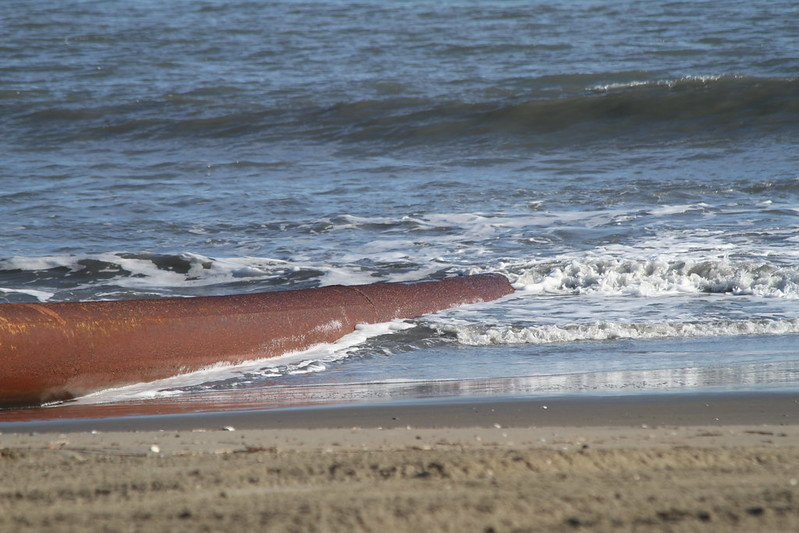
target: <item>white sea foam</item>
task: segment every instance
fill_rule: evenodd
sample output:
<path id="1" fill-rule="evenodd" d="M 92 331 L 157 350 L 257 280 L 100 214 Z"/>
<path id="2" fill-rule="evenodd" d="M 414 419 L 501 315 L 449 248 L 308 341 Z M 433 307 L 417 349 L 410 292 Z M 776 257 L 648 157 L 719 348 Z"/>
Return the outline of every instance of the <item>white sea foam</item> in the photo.
<path id="1" fill-rule="evenodd" d="M 295 262 L 263 257 L 210 257 L 187 252 L 175 255 L 174 259 L 181 263 L 181 268 L 177 269 L 159 264 L 163 257 L 155 255 L 108 252 L 97 254 L 75 255 L 56 255 L 44 257 L 14 257 L 0 260 L 0 270 L 29 272 L 45 278 L 37 281 L 38 286 L 44 289 L 56 284 L 68 282 L 72 290 L 91 289 L 96 299 L 118 298 L 117 292 L 120 288 L 134 290 L 141 294 L 164 295 L 176 295 L 183 289 L 200 288 L 239 282 L 249 279 L 256 280 L 282 279 L 304 270 L 320 276 L 322 285 L 341 283 L 346 284 L 375 282 L 374 278 L 362 269 L 326 264 Z M 57 295 L 59 289 L 37 290 L 9 288 L 0 290 L 33 295 L 43 301 Z M 104 277 L 92 274 L 79 278 L 73 274 L 84 272 L 92 265 L 105 262 L 108 266 L 96 272 Z M 67 274 L 46 274 L 59 269 L 65 269 Z M 102 289 L 107 284 L 113 288 L 110 293 Z M 59 278 L 53 282 L 48 277 Z M 72 286 L 79 279 L 85 280 Z"/>
<path id="2" fill-rule="evenodd" d="M 696 84 L 705 84 L 726 79 L 733 80 L 740 80 L 745 78 L 745 76 L 735 75 L 700 75 L 696 76 L 687 76 L 675 79 L 670 79 L 650 81 L 635 81 L 595 85 L 588 90 L 599 92 L 605 92 L 624 89 L 640 87 L 658 87 L 675 88 L 683 85 Z"/>
<path id="3" fill-rule="evenodd" d="M 750 335 L 782 335 L 799 333 L 799 319 L 785 320 L 729 320 L 690 322 L 666 322 L 644 323 L 604 322 L 574 325 L 538 325 L 522 327 L 506 326 L 481 326 L 457 324 L 440 324 L 435 326 L 443 333 L 455 335 L 461 344 L 473 346 L 519 344 L 547 344 L 571 342 L 634 339 L 687 338 Z"/>
<path id="4" fill-rule="evenodd" d="M 44 302 L 50 299 L 54 294 L 53 292 L 37 290 L 27 289 L 19 289 L 1 288 L 0 286 L 0 293 L 13 294 L 15 293 L 28 295 L 37 298 L 40 302 Z"/>
<path id="5" fill-rule="evenodd" d="M 758 262 L 734 262 L 728 259 L 675 261 L 667 258 L 658 258 L 646 260 L 607 258 L 546 262 L 508 268 L 517 289 L 539 294 L 592 294 L 650 296 L 695 293 L 727 293 L 739 295 L 746 294 L 760 297 L 799 298 L 799 267 L 780 267 L 770 263 Z"/>
<path id="6" fill-rule="evenodd" d="M 700 202 L 635 209 L 570 210 L 524 214 L 442 213 L 394 217 L 337 216 L 326 220 L 327 232 L 366 230 L 375 237 L 352 246 L 334 245 L 313 235 L 314 246 L 304 245 L 290 260 L 265 257 L 213 257 L 187 252 L 170 256 L 113 252 L 77 256 L 17 257 L 0 260 L 0 270 L 29 272 L 39 278 L 31 289 L 39 299 L 58 299 L 60 290 L 87 290 L 93 299 L 120 298 L 120 289 L 154 296 L 208 293 L 231 291 L 231 284 L 254 281 L 290 285 L 292 279 L 310 280 L 322 285 L 371 283 L 377 281 L 406 281 L 439 275 L 446 270 L 474 273 L 497 270 L 509 276 L 517 289 L 538 294 L 596 294 L 646 296 L 699 293 L 747 294 L 759 297 L 799 298 L 799 268 L 792 266 L 799 253 L 783 244 L 796 238 L 794 230 L 769 230 L 780 246 L 742 247 L 725 232 L 711 227 L 663 231 L 646 235 L 634 243 L 612 242 L 596 247 L 590 252 L 559 250 L 551 244 L 558 241 L 555 230 L 579 231 L 585 228 L 610 228 L 643 217 L 666 218 L 697 210 L 714 212 L 717 208 Z M 505 259 L 491 249 L 501 242 L 527 243 L 530 255 L 538 253 L 542 243 L 548 251 L 546 260 Z M 102 269 L 88 275 L 73 276 L 99 264 Z M 8 287 L 21 293 L 29 287 Z M 57 270 L 67 268 L 70 275 L 59 274 Z"/>
<path id="7" fill-rule="evenodd" d="M 648 213 L 654 216 L 660 217 L 686 213 L 690 211 L 703 210 L 711 206 L 702 202 L 698 204 L 678 205 L 665 205 L 649 209 Z"/>

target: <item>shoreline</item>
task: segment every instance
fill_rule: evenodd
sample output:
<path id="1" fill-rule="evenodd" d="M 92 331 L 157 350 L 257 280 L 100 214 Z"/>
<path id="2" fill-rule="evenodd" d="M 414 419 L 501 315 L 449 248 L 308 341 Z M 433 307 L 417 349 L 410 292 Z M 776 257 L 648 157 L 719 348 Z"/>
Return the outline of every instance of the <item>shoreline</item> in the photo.
<path id="1" fill-rule="evenodd" d="M 78 405 L 0 412 L 0 433 L 33 432 L 129 431 L 210 429 L 226 426 L 253 429 L 304 429 L 426 427 L 479 427 L 614 426 L 669 425 L 676 426 L 762 424 L 777 425 L 799 425 L 799 393 L 779 391 L 769 392 L 668 393 L 637 395 L 577 395 L 546 397 L 484 397 L 413 400 L 363 404 L 359 403 L 277 409 L 215 410 L 212 403 L 206 406 L 191 404 L 195 412 L 179 412 L 183 406 L 157 402 L 126 405 Z"/>

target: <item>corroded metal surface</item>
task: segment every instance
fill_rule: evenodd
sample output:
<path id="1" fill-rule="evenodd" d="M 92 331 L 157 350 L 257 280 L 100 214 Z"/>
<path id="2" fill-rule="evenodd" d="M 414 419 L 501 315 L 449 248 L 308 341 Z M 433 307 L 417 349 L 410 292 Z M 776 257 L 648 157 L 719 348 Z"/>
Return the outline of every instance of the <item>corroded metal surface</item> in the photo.
<path id="1" fill-rule="evenodd" d="M 23 304 L 0 304 L 0 405 L 24 405 L 71 398 L 104 388 L 164 378 L 199 369 L 218 362 L 236 363 L 279 355 L 335 340 L 354 330 L 357 324 L 383 322 L 398 318 L 410 318 L 460 305 L 491 300 L 510 294 L 513 290 L 504 275 L 485 274 L 411 283 L 384 283 L 356 286 L 340 286 L 229 296 L 97 302 Z"/>

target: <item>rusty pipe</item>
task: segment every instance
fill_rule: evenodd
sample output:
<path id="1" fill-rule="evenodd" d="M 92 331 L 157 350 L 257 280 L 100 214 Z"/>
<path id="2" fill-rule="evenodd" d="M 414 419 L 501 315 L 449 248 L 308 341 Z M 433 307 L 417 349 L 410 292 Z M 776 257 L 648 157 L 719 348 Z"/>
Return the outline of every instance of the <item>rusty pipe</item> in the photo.
<path id="1" fill-rule="evenodd" d="M 357 324 L 384 322 L 399 318 L 411 318 L 460 305 L 492 300 L 514 292 L 507 279 L 499 274 L 484 274 L 429 281 L 384 283 L 355 286 L 338 286 L 240 295 L 117 301 L 5 304 L 0 305 L 0 406 L 31 405 L 72 398 L 106 388 L 165 378 L 200 369 L 219 362 L 235 364 L 257 359 L 274 357 L 321 343 L 331 342 L 354 330 Z"/>

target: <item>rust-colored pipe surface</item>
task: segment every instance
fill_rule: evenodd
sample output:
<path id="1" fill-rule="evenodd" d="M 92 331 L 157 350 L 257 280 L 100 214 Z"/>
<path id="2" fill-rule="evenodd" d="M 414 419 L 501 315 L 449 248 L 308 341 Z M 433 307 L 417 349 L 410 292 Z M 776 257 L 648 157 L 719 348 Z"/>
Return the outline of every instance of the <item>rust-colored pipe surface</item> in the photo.
<path id="1" fill-rule="evenodd" d="M 25 405 L 68 399 L 106 388 L 160 379 L 200 369 L 219 362 L 236 363 L 275 356 L 333 341 L 354 330 L 357 324 L 384 322 L 399 318 L 410 318 L 460 305 L 495 299 L 514 292 L 507 279 L 496 273 L 418 282 L 344 286 L 227 296 L 118 301 L 11 304 L 0 304 L 0 406 Z"/>

